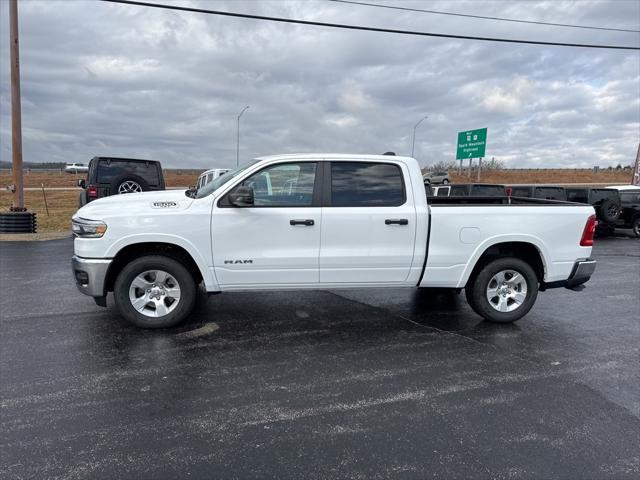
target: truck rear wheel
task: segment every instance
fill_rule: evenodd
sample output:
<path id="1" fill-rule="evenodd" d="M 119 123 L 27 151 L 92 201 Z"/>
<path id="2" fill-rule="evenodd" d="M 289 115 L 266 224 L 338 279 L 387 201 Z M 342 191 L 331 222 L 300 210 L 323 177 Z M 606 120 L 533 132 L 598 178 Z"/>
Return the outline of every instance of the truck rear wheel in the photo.
<path id="1" fill-rule="evenodd" d="M 496 323 L 509 323 L 517 321 L 529 312 L 536 300 L 538 291 L 538 278 L 530 265 L 521 259 L 510 257 L 496 259 L 485 265 L 470 283 L 466 287 L 466 294 L 472 309 L 486 320 Z"/>
<path id="2" fill-rule="evenodd" d="M 136 259 L 124 267 L 117 276 L 114 286 L 114 295 L 116 306 L 123 317 L 132 324 L 142 328 L 166 328 L 174 326 L 182 322 L 191 312 L 195 306 L 197 286 L 194 279 L 188 270 L 178 260 L 160 255 L 150 255 Z"/>

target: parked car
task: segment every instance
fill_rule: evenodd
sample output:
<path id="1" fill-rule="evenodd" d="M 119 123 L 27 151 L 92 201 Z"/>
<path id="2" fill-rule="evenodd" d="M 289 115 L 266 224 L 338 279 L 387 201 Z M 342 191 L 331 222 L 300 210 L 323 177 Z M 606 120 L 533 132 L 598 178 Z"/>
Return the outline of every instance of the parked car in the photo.
<path id="1" fill-rule="evenodd" d="M 423 175 L 423 180 L 425 184 L 450 184 L 451 180 L 448 172 L 439 171 L 437 172 L 428 172 Z"/>
<path id="2" fill-rule="evenodd" d="M 230 171 L 230 169 L 223 169 L 217 168 L 219 169 L 211 169 L 204 172 L 199 176 L 196 186 L 197 189 L 201 188 L 209 183 L 213 180 L 221 176 Z"/>
<path id="3" fill-rule="evenodd" d="M 621 204 L 619 194 L 617 190 L 602 188 L 580 187 L 566 187 L 567 201 L 590 204 L 594 207 L 598 221 L 597 232 L 603 235 L 614 233 L 615 225 L 619 218 L 621 213 Z"/>
<path id="4" fill-rule="evenodd" d="M 509 195 L 514 197 L 537 198 L 552 200 L 558 200 L 563 201 L 567 200 L 567 196 L 565 188 L 561 186 L 541 185 L 506 185 L 506 190 Z"/>
<path id="5" fill-rule="evenodd" d="M 93 157 L 89 164 L 87 180 L 79 180 L 78 184 L 83 190 L 80 195 L 79 203 L 81 207 L 94 200 L 112 195 L 134 193 L 165 189 L 165 183 L 162 168 L 159 161 L 138 159 L 103 157 Z"/>
<path id="6" fill-rule="evenodd" d="M 65 166 L 65 172 L 75 174 L 80 173 L 84 173 L 88 172 L 89 167 L 86 164 L 82 163 L 67 163 Z"/>
<path id="7" fill-rule="evenodd" d="M 622 186 L 612 186 L 607 188 L 616 190 L 619 194 L 621 203 L 621 212 L 619 217 L 615 223 L 615 228 L 630 228 L 636 237 L 640 237 L 640 186 L 624 185 Z"/>
<path id="8" fill-rule="evenodd" d="M 578 288 L 591 277 L 596 265 L 591 256 L 595 218 L 593 206 L 534 199 L 517 199 L 513 205 L 508 197 L 495 197 L 490 205 L 484 197 L 451 197 L 438 204 L 427 200 L 417 161 L 410 157 L 376 155 L 310 154 L 263 157 L 223 175 L 196 192 L 178 190 L 110 197 L 84 206 L 73 216 L 74 250 L 72 269 L 79 290 L 106 307 L 106 293 L 113 290 L 116 307 L 124 318 L 142 328 L 172 327 L 185 319 L 194 308 L 199 283 L 209 292 L 366 287 L 437 287 L 463 289 L 472 308 L 489 322 L 508 323 L 518 320 L 532 308 L 539 290 L 557 287 Z"/>

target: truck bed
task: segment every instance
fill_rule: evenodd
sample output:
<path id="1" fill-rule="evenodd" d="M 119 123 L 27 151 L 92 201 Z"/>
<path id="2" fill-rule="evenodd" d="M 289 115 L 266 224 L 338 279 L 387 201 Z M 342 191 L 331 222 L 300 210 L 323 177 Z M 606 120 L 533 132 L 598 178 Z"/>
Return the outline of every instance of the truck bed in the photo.
<path id="1" fill-rule="evenodd" d="M 516 197 L 482 197 L 460 196 L 456 197 L 428 197 L 430 224 L 427 259 L 426 265 L 420 287 L 437 287 L 460 288 L 465 285 L 478 259 L 488 246 L 517 242 L 534 245 L 542 258 L 544 266 L 544 282 L 551 282 L 567 279 L 577 258 L 588 258 L 591 249 L 580 246 L 580 240 L 587 218 L 594 213 L 592 206 L 563 201 Z"/>

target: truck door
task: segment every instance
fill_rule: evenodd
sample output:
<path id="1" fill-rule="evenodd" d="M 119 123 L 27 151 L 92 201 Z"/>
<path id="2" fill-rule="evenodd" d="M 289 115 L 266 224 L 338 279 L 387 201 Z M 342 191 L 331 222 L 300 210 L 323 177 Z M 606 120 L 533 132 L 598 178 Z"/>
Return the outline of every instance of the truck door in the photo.
<path id="1" fill-rule="evenodd" d="M 311 161 L 281 163 L 268 166 L 252 175 L 237 186 L 252 187 L 254 195 L 254 205 L 241 207 L 231 205 L 227 194 L 217 202 L 212 221 L 212 247 L 214 268 L 220 286 L 277 285 L 317 284 L 319 280 L 319 260 L 321 215 L 320 198 L 320 185 L 316 186 L 321 179 L 319 163 Z"/>
<path id="2" fill-rule="evenodd" d="M 404 164 L 358 161 L 329 163 L 326 168 L 325 193 L 322 221 L 320 256 L 320 282 L 329 284 L 352 283 L 370 284 L 403 282 L 407 279 L 412 264 L 416 231 L 416 214 L 412 191 L 405 188 L 405 181 L 410 175 Z"/>

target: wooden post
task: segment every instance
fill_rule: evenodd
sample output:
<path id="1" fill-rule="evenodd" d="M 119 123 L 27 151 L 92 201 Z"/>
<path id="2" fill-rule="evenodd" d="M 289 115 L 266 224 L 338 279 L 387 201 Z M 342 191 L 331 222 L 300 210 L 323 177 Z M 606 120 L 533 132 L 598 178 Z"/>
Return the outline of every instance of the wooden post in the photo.
<path id="1" fill-rule="evenodd" d="M 12 130 L 12 159 L 13 177 L 15 188 L 13 205 L 11 210 L 16 211 L 25 211 L 24 202 L 23 166 L 22 155 L 21 118 L 19 55 L 18 12 L 17 0 L 10 0 L 10 54 L 11 86 Z"/>
<path id="2" fill-rule="evenodd" d="M 479 182 L 480 182 L 481 178 L 482 158 L 483 159 L 481 156 L 479 159 L 477 174 L 477 178 L 476 181 Z"/>
<path id="3" fill-rule="evenodd" d="M 41 186 L 43 198 L 47 215 L 48 216 L 49 216 L 49 212 L 48 207 L 45 190 L 44 185 L 45 184 L 41 183 Z"/>

